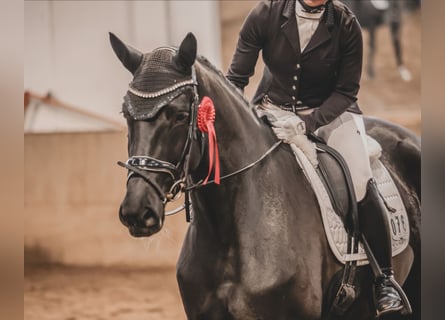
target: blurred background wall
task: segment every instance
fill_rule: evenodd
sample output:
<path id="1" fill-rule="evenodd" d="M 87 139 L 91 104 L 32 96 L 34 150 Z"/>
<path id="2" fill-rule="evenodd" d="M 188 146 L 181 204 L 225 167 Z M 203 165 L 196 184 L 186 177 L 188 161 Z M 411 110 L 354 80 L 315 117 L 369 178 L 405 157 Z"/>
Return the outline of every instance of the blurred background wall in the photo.
<path id="1" fill-rule="evenodd" d="M 132 238 L 121 224 L 118 217 L 118 209 L 125 190 L 126 171 L 115 164 L 118 159 L 126 160 L 126 136 L 124 132 L 109 132 L 79 133 L 30 134 L 25 135 L 25 261 L 30 264 L 57 263 L 80 266 L 97 265 L 144 265 L 149 264 L 153 266 L 174 265 L 179 251 L 186 225 L 182 214 L 167 219 L 165 228 L 160 235 L 148 240 Z"/>
<path id="2" fill-rule="evenodd" d="M 121 108 L 122 97 L 131 78 L 131 74 L 125 70 L 115 56 L 109 43 L 108 32 L 113 32 L 125 42 L 144 52 L 150 51 L 156 47 L 168 45 L 178 45 L 188 31 L 193 32 L 198 39 L 200 53 L 205 55 L 220 67 L 221 61 L 220 26 L 218 18 L 218 2 L 214 1 L 25 1 L 25 27 L 24 88 L 35 94 L 45 95 L 50 92 L 55 98 L 75 106 L 82 110 L 87 110 L 106 117 L 112 120 L 124 122 L 119 112 Z M 45 117 L 34 116 L 34 123 L 45 122 L 46 132 L 53 129 L 50 121 L 58 115 L 52 114 Z M 72 120 L 65 117 L 63 111 L 58 120 L 59 131 L 64 129 L 61 125 Z M 28 126 L 29 131 L 35 131 L 31 122 Z M 78 123 L 79 130 L 85 130 L 81 122 Z M 87 119 L 82 120 L 87 123 Z"/>
<path id="3" fill-rule="evenodd" d="M 183 214 L 167 218 L 164 229 L 157 235 L 149 239 L 134 239 L 119 222 L 117 211 L 125 192 L 126 171 L 116 165 L 116 161 L 127 159 L 125 122 L 119 113 L 123 96 L 131 77 L 114 55 L 108 42 L 108 32 L 112 31 L 129 44 L 145 52 L 164 45 L 178 45 L 187 32 L 191 31 L 197 36 L 199 53 L 206 56 L 219 68 L 226 72 L 237 41 L 238 32 L 245 17 L 257 1 L 26 1 L 25 6 L 25 90 L 28 94 L 25 104 L 25 263 L 30 264 L 54 263 L 82 266 L 103 265 L 174 266 L 187 225 Z M 406 64 L 413 76 L 410 82 L 403 81 L 397 73 L 387 25 L 379 28 L 377 36 L 376 77 L 372 79 L 363 78 L 359 101 L 364 112 L 400 123 L 420 134 L 420 11 L 406 10 L 403 14 L 402 41 Z M 246 93 L 248 97 L 252 96 L 262 70 L 261 61 Z"/>
<path id="4" fill-rule="evenodd" d="M 199 41 L 199 51 L 221 68 L 221 52 L 219 6 L 218 1 L 26 1 L 25 6 L 25 128 L 25 260 L 26 264 L 113 265 L 173 265 L 179 251 L 186 225 L 184 216 L 168 218 L 165 230 L 153 239 L 133 239 L 120 223 L 117 215 L 120 202 L 125 192 L 126 171 L 116 165 L 116 160 L 126 160 L 126 124 L 120 113 L 122 98 L 131 79 L 131 75 L 115 56 L 109 43 L 108 32 L 113 32 L 129 44 L 145 52 L 160 46 L 178 45 L 187 32 L 193 32 Z"/>

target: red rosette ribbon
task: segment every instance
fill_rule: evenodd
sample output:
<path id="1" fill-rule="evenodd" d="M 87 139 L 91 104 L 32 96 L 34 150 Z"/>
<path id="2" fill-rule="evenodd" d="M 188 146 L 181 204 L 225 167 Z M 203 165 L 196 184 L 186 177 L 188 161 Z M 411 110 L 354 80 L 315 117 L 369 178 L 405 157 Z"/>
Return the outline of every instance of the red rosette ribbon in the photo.
<path id="1" fill-rule="evenodd" d="M 209 97 L 205 96 L 202 100 L 198 109 L 197 120 L 197 125 L 200 131 L 208 134 L 208 144 L 209 148 L 208 152 L 209 156 L 209 169 L 208 174 L 203 183 L 204 185 L 207 184 L 209 178 L 213 168 L 214 168 L 214 182 L 219 185 L 220 181 L 220 170 L 219 155 L 215 129 L 214 125 L 215 117 L 215 108 L 213 102 Z"/>

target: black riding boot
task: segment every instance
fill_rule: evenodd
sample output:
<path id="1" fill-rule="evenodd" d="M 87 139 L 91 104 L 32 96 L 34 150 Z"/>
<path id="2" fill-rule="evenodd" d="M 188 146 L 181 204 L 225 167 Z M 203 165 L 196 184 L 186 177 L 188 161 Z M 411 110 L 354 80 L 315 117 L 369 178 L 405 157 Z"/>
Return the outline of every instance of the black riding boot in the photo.
<path id="1" fill-rule="evenodd" d="M 390 230 L 389 224 L 385 212 L 385 206 L 379 194 L 376 183 L 374 179 L 370 179 L 367 184 L 367 189 L 365 197 L 358 204 L 359 219 L 361 231 L 365 237 L 383 273 L 376 276 L 374 287 L 374 296 L 377 316 L 394 312 L 401 310 L 403 306 L 402 300 L 398 292 L 390 281 L 395 281 L 391 260 L 392 254 Z"/>

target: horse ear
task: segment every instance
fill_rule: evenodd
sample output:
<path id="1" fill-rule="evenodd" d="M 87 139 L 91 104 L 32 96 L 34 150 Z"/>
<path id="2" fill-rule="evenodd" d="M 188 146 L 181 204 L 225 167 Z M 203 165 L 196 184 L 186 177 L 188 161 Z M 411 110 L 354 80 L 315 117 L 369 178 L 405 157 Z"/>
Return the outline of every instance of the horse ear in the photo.
<path id="1" fill-rule="evenodd" d="M 109 31 L 110 42 L 113 49 L 115 53 L 127 70 L 129 70 L 133 75 L 141 63 L 143 54 L 136 49 L 132 48 L 133 47 L 127 45 L 123 42 L 115 35 Z"/>
<path id="2" fill-rule="evenodd" d="M 190 69 L 190 68 L 194 63 L 196 58 L 197 52 L 197 41 L 194 35 L 189 32 L 184 39 L 181 44 L 174 58 L 175 64 L 181 69 L 185 71 Z"/>

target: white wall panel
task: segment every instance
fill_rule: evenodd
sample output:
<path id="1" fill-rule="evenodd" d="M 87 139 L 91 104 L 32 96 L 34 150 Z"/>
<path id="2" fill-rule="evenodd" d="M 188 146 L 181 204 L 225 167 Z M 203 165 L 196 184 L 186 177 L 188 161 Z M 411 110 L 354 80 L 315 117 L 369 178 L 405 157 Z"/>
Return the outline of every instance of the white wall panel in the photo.
<path id="1" fill-rule="evenodd" d="M 166 1 L 170 6 L 171 40 L 174 45 L 179 45 L 182 40 L 188 32 L 193 32 L 197 38 L 198 44 L 198 53 L 208 58 L 213 64 L 219 68 L 221 67 L 221 41 L 219 17 L 219 1 L 179 1 Z"/>
<path id="2" fill-rule="evenodd" d="M 216 65 L 220 66 L 220 39 L 217 1 L 25 1 L 25 89 L 44 96 L 49 91 L 58 99 L 66 103 L 124 123 L 120 114 L 122 99 L 132 75 L 121 64 L 114 54 L 109 43 L 108 32 L 112 31 L 127 43 L 145 52 L 164 45 L 178 45 L 188 31 L 194 32 L 198 39 L 198 52 L 206 56 Z M 50 132 L 55 121 L 77 121 L 72 117 L 58 117 L 38 124 L 39 128 L 48 126 Z M 69 124 L 82 130 L 83 123 Z M 57 128 L 63 127 L 64 123 L 58 123 Z M 84 130 L 89 130 L 90 124 Z"/>
<path id="3" fill-rule="evenodd" d="M 51 38 L 51 12 L 50 3 L 45 1 L 26 1 L 24 7 L 25 34 L 24 35 L 24 88 L 35 91 L 36 93 L 45 94 L 48 90 L 52 88 L 54 76 L 53 49 L 53 42 Z"/>
<path id="4" fill-rule="evenodd" d="M 113 1 L 105 3 L 84 1 L 80 2 L 63 1 L 53 2 L 54 10 L 54 50 L 55 78 L 59 80 L 54 85 L 54 91 L 61 100 L 68 101 L 73 105 L 82 107 L 101 114 L 105 114 L 114 119 L 120 119 L 119 111 L 125 87 L 130 80 L 130 74 L 123 69 L 111 49 L 108 38 L 108 32 L 113 31 L 124 39 L 131 37 L 129 23 L 127 19 L 128 3 L 119 1 Z"/>
<path id="5" fill-rule="evenodd" d="M 166 18 L 167 3 L 170 1 L 131 1 L 131 17 L 134 19 L 131 27 L 133 30 L 133 36 L 127 41 L 132 43 L 142 51 L 150 51 L 158 47 L 168 45 L 169 22 Z"/>

